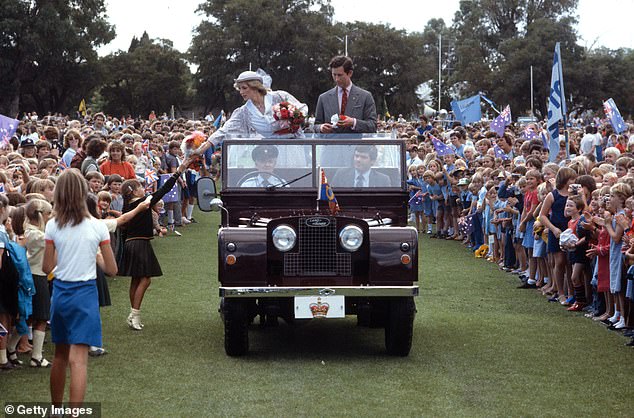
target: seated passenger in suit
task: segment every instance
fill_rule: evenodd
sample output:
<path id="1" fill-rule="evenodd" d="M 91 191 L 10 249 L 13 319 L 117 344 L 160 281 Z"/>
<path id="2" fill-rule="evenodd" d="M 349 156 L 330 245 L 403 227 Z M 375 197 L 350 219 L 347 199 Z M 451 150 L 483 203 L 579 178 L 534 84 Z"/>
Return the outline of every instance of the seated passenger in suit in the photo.
<path id="1" fill-rule="evenodd" d="M 332 186 L 361 188 L 362 187 L 391 187 L 390 177 L 371 168 L 376 161 L 378 152 L 375 145 L 359 145 L 355 147 L 353 159 L 353 167 L 343 168 L 337 171 L 332 181 Z"/>

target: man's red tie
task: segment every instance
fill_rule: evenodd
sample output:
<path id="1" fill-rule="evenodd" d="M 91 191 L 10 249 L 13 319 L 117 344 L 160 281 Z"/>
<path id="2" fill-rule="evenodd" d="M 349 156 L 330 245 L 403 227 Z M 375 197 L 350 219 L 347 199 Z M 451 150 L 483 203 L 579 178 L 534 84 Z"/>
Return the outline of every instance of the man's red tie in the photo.
<path id="1" fill-rule="evenodd" d="M 343 115 L 345 115 L 346 105 L 347 105 L 348 97 L 347 90 L 345 89 L 342 90 L 341 110 L 340 114 Z"/>

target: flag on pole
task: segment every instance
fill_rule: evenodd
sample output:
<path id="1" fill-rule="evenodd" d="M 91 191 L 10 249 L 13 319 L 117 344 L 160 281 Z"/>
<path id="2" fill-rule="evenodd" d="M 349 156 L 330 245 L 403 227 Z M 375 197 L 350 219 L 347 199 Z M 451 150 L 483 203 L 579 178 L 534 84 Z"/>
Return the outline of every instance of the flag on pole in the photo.
<path id="1" fill-rule="evenodd" d="M 332 215 L 336 215 L 340 209 L 336 198 L 332 189 L 329 184 L 327 179 L 323 168 L 319 167 L 319 183 L 317 201 L 327 201 Z"/>
<path id="2" fill-rule="evenodd" d="M 550 161 L 552 162 L 556 160 L 559 148 L 559 121 L 564 120 L 566 113 L 563 79 L 563 75 L 560 48 L 560 43 L 556 42 L 552 70 L 550 94 L 548 104 L 548 131 L 550 138 Z"/>
<path id="3" fill-rule="evenodd" d="M 213 126 L 217 129 L 221 128 L 220 127 L 221 122 L 222 118 L 223 112 L 221 112 L 216 119 L 213 124 Z"/>
<path id="4" fill-rule="evenodd" d="M 454 148 L 446 144 L 435 137 L 431 136 L 432 143 L 436 152 L 437 156 L 443 156 L 448 155 L 455 154 L 455 152 Z"/>
<path id="5" fill-rule="evenodd" d="M 86 104 L 84 99 L 82 99 L 80 103 L 78 108 L 78 112 L 83 116 L 86 116 Z"/>
<path id="6" fill-rule="evenodd" d="M 611 98 L 603 102 L 604 110 L 606 116 L 609 121 L 617 134 L 619 134 L 626 130 L 627 127 L 613 99 Z"/>
<path id="7" fill-rule="evenodd" d="M 460 101 L 455 100 L 451 102 L 451 106 L 455 116 L 455 119 L 459 121 L 464 125 L 475 122 L 480 121 L 481 119 L 480 94 L 476 95 Z"/>
<path id="8" fill-rule="evenodd" d="M 17 129 L 19 122 L 18 120 L 5 116 L 0 114 L 0 148 L 7 148 L 10 144 L 10 139 L 15 133 Z"/>
<path id="9" fill-rule="evenodd" d="M 419 190 L 409 199 L 408 203 L 410 203 L 410 205 L 413 201 L 415 205 L 419 205 L 422 204 L 423 198 L 423 194 L 421 190 Z"/>
<path id="10" fill-rule="evenodd" d="M 500 137 L 504 135 L 505 127 L 510 124 L 512 119 L 511 114 L 510 106 L 508 104 L 504 109 L 492 122 L 489 128 L 496 133 Z"/>
<path id="11" fill-rule="evenodd" d="M 492 100 L 488 98 L 481 92 L 480 91 L 480 96 L 482 100 L 483 100 L 492 107 L 494 111 L 496 111 L 499 115 L 500 111 L 497 108 L 497 106 Z"/>
<path id="12" fill-rule="evenodd" d="M 142 149 L 144 153 L 147 153 L 149 150 L 149 139 L 146 138 L 142 143 Z"/>

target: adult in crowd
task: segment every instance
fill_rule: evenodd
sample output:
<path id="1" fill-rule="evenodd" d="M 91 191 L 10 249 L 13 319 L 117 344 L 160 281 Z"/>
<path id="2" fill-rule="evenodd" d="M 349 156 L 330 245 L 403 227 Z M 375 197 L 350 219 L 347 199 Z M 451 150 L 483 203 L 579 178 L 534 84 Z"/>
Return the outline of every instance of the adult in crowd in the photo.
<path id="1" fill-rule="evenodd" d="M 336 56 L 329 62 L 329 69 L 336 86 L 332 89 L 319 96 L 315 113 L 315 123 L 314 128 L 315 132 L 328 134 L 333 133 L 374 133 L 377 129 L 377 116 L 375 103 L 371 93 L 354 85 L 351 80 L 353 73 L 353 61 L 347 56 Z M 332 115 L 344 115 L 346 118 L 340 118 L 334 126 L 331 122 Z"/>
<path id="2" fill-rule="evenodd" d="M 99 166 L 101 172 L 105 177 L 114 174 L 118 174 L 124 179 L 132 179 L 136 178 L 135 171 L 131 164 L 124 160 L 125 156 L 125 147 L 121 141 L 118 140 L 110 142 L 108 146 L 108 159 Z"/>
<path id="3" fill-rule="evenodd" d="M 372 145 L 359 145 L 354 148 L 353 163 L 353 167 L 343 168 L 337 171 L 332 181 L 332 186 L 353 187 L 357 188 L 368 187 L 390 187 L 391 183 L 389 176 L 372 169 L 372 167 L 376 161 L 378 156 L 378 152 L 376 146 Z"/>

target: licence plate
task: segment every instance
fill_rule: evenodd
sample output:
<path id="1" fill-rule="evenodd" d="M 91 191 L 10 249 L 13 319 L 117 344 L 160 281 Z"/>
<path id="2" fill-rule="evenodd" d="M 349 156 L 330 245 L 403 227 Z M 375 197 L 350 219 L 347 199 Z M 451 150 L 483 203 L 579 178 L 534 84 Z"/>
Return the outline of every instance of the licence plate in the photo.
<path id="1" fill-rule="evenodd" d="M 295 319 L 301 319 L 324 318 L 345 318 L 345 300 L 343 295 L 335 295 L 333 296 L 297 296 L 294 298 L 295 312 Z"/>

